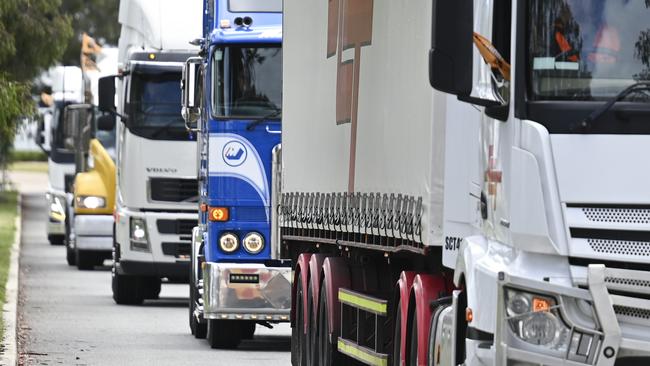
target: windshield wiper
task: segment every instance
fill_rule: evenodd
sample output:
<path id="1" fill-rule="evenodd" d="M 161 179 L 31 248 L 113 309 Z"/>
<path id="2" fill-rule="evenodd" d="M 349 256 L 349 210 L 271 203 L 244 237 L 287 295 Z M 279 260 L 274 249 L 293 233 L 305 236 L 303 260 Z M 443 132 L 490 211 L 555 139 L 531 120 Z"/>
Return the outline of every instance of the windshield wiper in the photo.
<path id="1" fill-rule="evenodd" d="M 618 102 L 634 92 L 646 90 L 646 91 L 650 91 L 650 81 L 643 81 L 641 82 L 637 82 L 631 85 L 622 91 L 602 106 L 594 111 L 582 121 L 577 125 L 583 129 L 589 129 L 594 121 L 600 118 Z"/>
<path id="2" fill-rule="evenodd" d="M 256 126 L 265 121 L 272 118 L 278 117 L 282 114 L 282 110 L 283 109 L 279 108 L 273 112 L 264 116 L 257 118 L 251 122 L 246 126 L 246 130 L 249 131 L 253 130 Z"/>

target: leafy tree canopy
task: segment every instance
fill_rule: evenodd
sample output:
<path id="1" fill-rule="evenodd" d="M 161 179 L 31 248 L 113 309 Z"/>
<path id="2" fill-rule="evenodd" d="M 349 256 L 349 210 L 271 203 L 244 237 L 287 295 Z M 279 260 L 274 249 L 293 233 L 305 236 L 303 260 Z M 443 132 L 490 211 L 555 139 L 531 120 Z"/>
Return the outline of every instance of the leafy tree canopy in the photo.
<path id="1" fill-rule="evenodd" d="M 119 0 L 63 0 L 61 10 L 66 14 L 70 15 L 74 32 L 74 36 L 69 39 L 62 60 L 62 64 L 67 65 L 79 65 L 80 61 L 80 55 L 81 37 L 84 32 L 95 39 L 101 45 L 117 45 L 120 32 L 120 25 L 118 22 Z"/>
<path id="2" fill-rule="evenodd" d="M 71 19 L 61 11 L 61 0 L 0 0 L 0 171 L 6 162 L 6 158 L 14 139 L 16 123 L 19 117 L 30 114 L 33 109 L 33 103 L 29 94 L 29 81 L 42 71 L 50 66 L 60 59 L 72 34 Z"/>

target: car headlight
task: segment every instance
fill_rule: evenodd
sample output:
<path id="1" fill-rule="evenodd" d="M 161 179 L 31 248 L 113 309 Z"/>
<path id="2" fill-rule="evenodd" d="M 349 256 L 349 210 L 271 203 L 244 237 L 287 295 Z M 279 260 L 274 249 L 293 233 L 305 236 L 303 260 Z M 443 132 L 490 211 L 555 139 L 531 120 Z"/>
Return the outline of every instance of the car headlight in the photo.
<path id="1" fill-rule="evenodd" d="M 231 233 L 225 233 L 220 236 L 219 242 L 219 248 L 226 253 L 233 253 L 238 249 L 239 245 L 239 239 L 235 234 Z"/>
<path id="2" fill-rule="evenodd" d="M 243 246 L 246 251 L 251 254 L 258 254 L 263 250 L 264 246 L 264 239 L 262 235 L 256 232 L 251 232 L 246 235 L 243 240 Z"/>
<path id="3" fill-rule="evenodd" d="M 570 341 L 570 329 L 565 323 L 560 316 L 557 303 L 553 297 L 530 293 L 518 290 L 507 289 L 505 293 L 505 298 L 507 321 L 513 334 L 519 339 L 529 344 L 545 348 L 554 351 L 566 351 Z"/>
<path id="4" fill-rule="evenodd" d="M 141 250 L 148 251 L 150 250 L 149 246 L 148 235 L 146 227 L 146 222 L 143 218 L 131 217 L 130 220 L 130 245 L 132 250 Z"/>
<path id="5" fill-rule="evenodd" d="M 96 196 L 77 196 L 76 201 L 77 207 L 82 208 L 89 209 L 106 208 L 106 200 L 104 197 Z"/>

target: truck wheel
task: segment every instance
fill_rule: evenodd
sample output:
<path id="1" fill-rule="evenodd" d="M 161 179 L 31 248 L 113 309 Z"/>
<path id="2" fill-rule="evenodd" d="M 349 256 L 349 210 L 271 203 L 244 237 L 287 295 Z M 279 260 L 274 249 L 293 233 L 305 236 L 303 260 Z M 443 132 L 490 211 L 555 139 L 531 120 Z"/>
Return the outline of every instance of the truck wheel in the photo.
<path id="1" fill-rule="evenodd" d="M 112 270 L 112 286 L 113 298 L 116 303 L 122 305 L 137 305 L 142 304 L 144 298 L 143 298 L 140 286 L 140 278 L 136 276 L 129 276 L 118 274 L 114 263 Z"/>
<path id="2" fill-rule="evenodd" d="M 76 264 L 76 254 L 74 250 L 70 248 L 69 244 L 66 244 L 66 258 L 68 265 L 73 266 L 77 265 Z"/>
<path id="3" fill-rule="evenodd" d="M 75 250 L 76 260 L 76 264 L 79 270 L 93 270 L 97 262 L 96 254 L 91 252 L 86 252 L 78 250 Z"/>
<path id="4" fill-rule="evenodd" d="M 348 365 L 352 363 L 343 358 L 341 354 L 337 351 L 336 342 L 332 344 L 329 339 L 330 330 L 329 327 L 329 316 L 327 304 L 327 294 L 325 281 L 323 281 L 320 292 L 320 299 L 317 313 L 316 338 L 314 344 L 316 348 L 315 353 L 317 362 L 316 364 L 320 366 L 333 366 Z"/>
<path id="5" fill-rule="evenodd" d="M 302 286 L 302 273 L 299 273 L 297 279 L 297 287 L 295 305 L 296 303 L 294 326 L 292 329 L 292 366 L 306 366 L 307 364 L 305 347 L 306 347 L 308 336 L 304 331 L 304 325 L 305 317 L 303 303 L 305 299 Z"/>
<path id="6" fill-rule="evenodd" d="M 415 366 L 419 365 L 418 354 L 418 330 L 417 319 L 414 308 L 411 318 L 410 325 L 411 323 L 410 335 L 408 340 L 407 349 L 407 357 L 406 364 L 410 366 Z"/>
<path id="7" fill-rule="evenodd" d="M 64 235 L 61 235 L 52 234 L 48 235 L 48 240 L 51 245 L 60 245 L 64 244 Z"/>
<path id="8" fill-rule="evenodd" d="M 142 277 L 141 279 L 142 289 L 144 293 L 144 299 L 158 299 L 161 291 L 161 279 L 157 277 Z"/>
<path id="9" fill-rule="evenodd" d="M 402 319 L 401 312 L 401 298 L 397 303 L 395 310 L 394 325 L 393 341 L 392 364 L 394 366 L 400 366 L 402 357 L 401 343 L 402 339 L 401 334 Z"/>
<path id="10" fill-rule="evenodd" d="M 198 339 L 202 339 L 206 338 L 207 332 L 207 326 L 206 322 L 200 322 L 195 315 L 197 300 L 197 292 L 193 281 L 190 282 L 189 311 L 189 322 L 191 333 L 194 337 Z"/>
<path id="11" fill-rule="evenodd" d="M 254 337 L 255 332 L 256 328 L 256 322 L 252 321 L 248 322 L 244 322 L 242 329 L 242 339 L 249 340 L 253 339 Z"/>
<path id="12" fill-rule="evenodd" d="M 209 319 L 207 322 L 207 339 L 212 349 L 235 349 L 239 344 L 242 337 L 242 325 L 239 321 L 231 320 L 221 320 Z"/>

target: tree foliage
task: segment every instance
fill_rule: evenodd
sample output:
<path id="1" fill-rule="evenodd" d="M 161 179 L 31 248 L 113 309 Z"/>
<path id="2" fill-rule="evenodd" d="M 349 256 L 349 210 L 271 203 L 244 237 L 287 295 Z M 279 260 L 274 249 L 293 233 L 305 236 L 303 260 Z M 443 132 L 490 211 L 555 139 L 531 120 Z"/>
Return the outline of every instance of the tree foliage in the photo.
<path id="1" fill-rule="evenodd" d="M 19 117 L 27 115 L 33 110 L 33 102 L 29 94 L 29 81 L 39 73 L 59 60 L 72 33 L 70 18 L 60 11 L 61 0 L 0 0 L 0 170 L 6 162 L 6 156 L 13 142 L 17 121 Z"/>
<path id="2" fill-rule="evenodd" d="M 84 32 L 91 36 L 101 45 L 116 45 L 120 34 L 120 25 L 118 21 L 119 0 L 63 0 L 61 9 L 65 13 L 70 15 L 74 32 L 74 36 L 69 39 L 62 61 L 66 65 L 79 65 L 80 61 L 80 53 L 81 37 Z"/>

